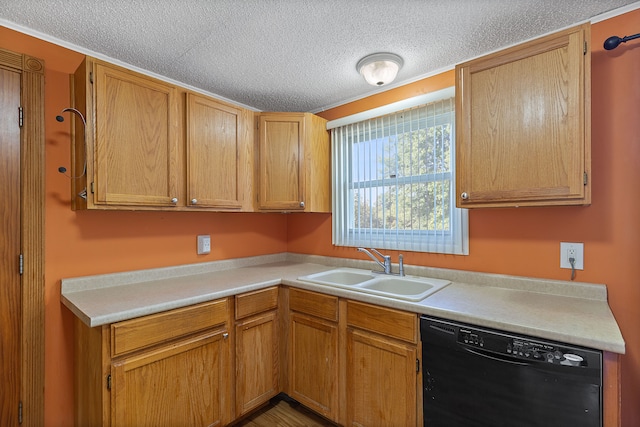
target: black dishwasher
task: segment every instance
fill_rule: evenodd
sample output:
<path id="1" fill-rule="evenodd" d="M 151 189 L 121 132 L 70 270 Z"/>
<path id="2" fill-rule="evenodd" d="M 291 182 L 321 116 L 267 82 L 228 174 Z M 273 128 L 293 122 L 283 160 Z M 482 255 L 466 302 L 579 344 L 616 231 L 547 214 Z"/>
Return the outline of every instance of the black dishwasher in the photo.
<path id="1" fill-rule="evenodd" d="M 423 351 L 423 391 L 424 427 L 602 427 L 602 351 L 568 345 L 430 317 L 421 316 L 421 332 Z"/>

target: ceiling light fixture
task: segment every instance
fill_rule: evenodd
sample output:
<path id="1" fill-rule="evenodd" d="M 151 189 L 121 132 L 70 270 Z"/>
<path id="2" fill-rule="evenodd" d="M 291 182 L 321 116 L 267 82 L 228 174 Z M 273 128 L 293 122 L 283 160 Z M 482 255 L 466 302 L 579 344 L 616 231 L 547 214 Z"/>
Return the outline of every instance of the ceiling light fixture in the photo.
<path id="1" fill-rule="evenodd" d="M 376 86 L 382 86 L 391 83 L 395 78 L 403 63 L 402 58 L 397 55 L 390 53 L 375 53 L 362 58 L 357 64 L 356 68 L 369 84 Z"/>

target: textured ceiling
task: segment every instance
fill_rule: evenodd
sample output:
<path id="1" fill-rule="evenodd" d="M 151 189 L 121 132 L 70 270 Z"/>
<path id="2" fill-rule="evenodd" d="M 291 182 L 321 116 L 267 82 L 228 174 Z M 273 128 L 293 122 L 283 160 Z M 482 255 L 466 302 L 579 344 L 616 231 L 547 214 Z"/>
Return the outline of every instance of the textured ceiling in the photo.
<path id="1" fill-rule="evenodd" d="M 406 83 L 476 56 L 581 22 L 608 11 L 630 4 L 636 0 L 244 0 L 5 0 L 0 3 L 0 24 L 28 31 L 34 30 L 73 45 L 152 72 L 262 111 L 317 111 L 384 90 L 368 85 L 354 68 L 358 60 L 371 53 L 388 51 L 400 55 L 405 63 L 392 87 Z"/>

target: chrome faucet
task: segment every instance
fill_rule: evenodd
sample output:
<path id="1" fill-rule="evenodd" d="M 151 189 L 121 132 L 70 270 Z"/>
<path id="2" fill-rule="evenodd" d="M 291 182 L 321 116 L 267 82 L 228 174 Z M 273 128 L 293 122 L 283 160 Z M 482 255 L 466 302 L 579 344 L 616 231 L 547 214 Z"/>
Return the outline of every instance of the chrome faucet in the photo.
<path id="1" fill-rule="evenodd" d="M 370 248 L 370 251 L 364 248 L 359 247 L 357 250 L 366 254 L 384 270 L 379 273 L 389 274 L 390 275 L 395 273 L 392 273 L 391 256 L 387 255 L 384 255 L 374 248 Z M 400 276 L 404 276 L 403 256 L 400 253 L 399 258 L 399 273 L 396 273 Z M 371 252 L 375 253 L 377 255 L 382 258 L 382 262 L 375 257 Z"/>

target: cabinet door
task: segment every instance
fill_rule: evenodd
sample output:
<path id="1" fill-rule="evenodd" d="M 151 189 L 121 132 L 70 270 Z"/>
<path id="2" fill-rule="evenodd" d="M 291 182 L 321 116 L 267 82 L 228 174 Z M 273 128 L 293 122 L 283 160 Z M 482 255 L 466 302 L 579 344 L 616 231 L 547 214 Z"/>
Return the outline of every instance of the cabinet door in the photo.
<path id="1" fill-rule="evenodd" d="M 176 88 L 162 82 L 96 62 L 94 83 L 95 89 L 95 142 L 94 200 L 95 204 L 142 206 L 171 206 L 177 203 L 178 189 L 178 128 Z"/>
<path id="2" fill-rule="evenodd" d="M 313 410 L 330 419 L 337 420 L 338 398 L 337 388 L 338 382 L 338 328 L 337 323 L 295 313 L 290 315 L 290 353 L 289 380 L 291 397 Z"/>
<path id="3" fill-rule="evenodd" d="M 247 112 L 215 101 L 209 98 L 192 94 L 187 94 L 187 205 L 218 208 L 230 210 L 238 210 L 242 208 L 245 201 L 250 203 L 249 191 L 252 183 L 251 141 L 249 139 Z"/>
<path id="4" fill-rule="evenodd" d="M 265 403 L 279 392 L 279 369 L 278 332 L 277 312 L 273 311 L 245 319 L 236 323 L 236 415 L 240 416 Z"/>
<path id="5" fill-rule="evenodd" d="M 114 362 L 112 366 L 112 425 L 116 427 L 125 426 L 148 427 L 163 426 L 216 426 L 223 425 L 230 421 L 228 405 L 230 389 L 226 375 L 229 370 L 229 346 L 226 332 L 220 330 L 214 332 L 162 347 L 155 350 Z"/>
<path id="6" fill-rule="evenodd" d="M 547 205 L 566 204 L 590 204 L 589 172 L 590 168 L 590 55 L 586 53 L 586 42 L 590 40 L 589 27 L 585 25 L 549 36 L 456 66 L 457 203 L 459 207 Z"/>
<path id="7" fill-rule="evenodd" d="M 416 390 L 417 384 L 416 359 L 417 353 L 416 346 L 407 344 L 375 334 L 348 328 L 347 333 L 347 426 L 367 427 L 386 426 L 390 427 L 401 426 L 416 426 L 417 412 Z"/>
<path id="8" fill-rule="evenodd" d="M 259 127 L 259 208 L 269 210 L 304 210 L 305 193 L 304 166 L 304 145 L 305 125 L 304 114 L 264 114 L 260 116 Z"/>

